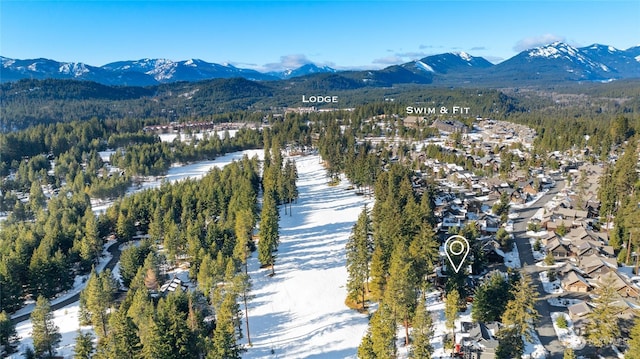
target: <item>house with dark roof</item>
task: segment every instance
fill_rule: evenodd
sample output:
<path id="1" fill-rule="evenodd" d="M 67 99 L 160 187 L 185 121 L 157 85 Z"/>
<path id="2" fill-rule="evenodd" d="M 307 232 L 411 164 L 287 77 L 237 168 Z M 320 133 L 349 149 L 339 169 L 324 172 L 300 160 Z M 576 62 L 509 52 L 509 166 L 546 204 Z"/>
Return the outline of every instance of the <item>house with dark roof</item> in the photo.
<path id="1" fill-rule="evenodd" d="M 461 339 L 461 351 L 464 358 L 475 359 L 494 359 L 498 345 L 498 340 L 493 335 L 491 331 L 497 332 L 499 324 L 498 323 L 486 324 L 482 322 L 478 322 L 473 325 L 469 331 L 467 336 Z"/>

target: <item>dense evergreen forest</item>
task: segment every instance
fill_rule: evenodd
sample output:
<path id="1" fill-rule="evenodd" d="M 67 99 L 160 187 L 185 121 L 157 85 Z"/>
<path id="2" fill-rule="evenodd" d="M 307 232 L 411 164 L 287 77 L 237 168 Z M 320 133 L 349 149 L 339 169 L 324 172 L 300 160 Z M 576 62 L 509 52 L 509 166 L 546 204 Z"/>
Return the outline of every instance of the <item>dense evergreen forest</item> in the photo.
<path id="1" fill-rule="evenodd" d="M 76 81 L 26 80 L 0 86 L 0 128 L 0 213 L 9 214 L 0 231 L 0 328 L 10 323 L 7 315 L 21 308 L 26 299 L 36 300 L 45 323 L 48 300 L 72 286 L 76 275 L 91 273 L 81 299 L 84 323 L 94 325 L 98 345 L 80 335 L 76 346 L 99 358 L 168 358 L 183 357 L 240 358 L 242 303 L 251 293 L 245 265 L 249 252 L 257 250 L 261 265 L 277 273 L 278 206 L 290 207 L 297 197 L 295 163 L 282 157 L 283 149 L 318 148 L 331 183 L 344 173 L 360 193 L 375 195 L 374 208 L 363 208 L 347 248 L 349 304 L 363 311 L 372 300 L 379 304 L 358 353 L 362 358 L 395 356 L 395 331 L 390 329 L 398 323 L 408 330 L 413 325 L 415 358 L 429 352 L 430 319 L 420 298 L 429 286 L 425 275 L 432 272 L 438 258 L 433 209 L 436 186 L 430 182 L 421 194 L 412 190 L 412 170 L 429 171 L 412 156 L 412 143 L 439 134 L 429 126 L 404 126 L 405 106 L 465 105 L 475 112 L 468 118 L 451 116 L 468 124 L 476 115 L 508 120 L 533 127 L 537 133 L 533 158 L 524 160 L 495 148 L 504 162 L 522 168 L 547 163 L 549 152 L 588 149 L 594 162 L 621 155 L 615 165 L 608 165 L 600 195 L 604 213 L 617 221 L 611 237 L 622 261 L 630 262 L 629 228 L 639 225 L 633 221 L 638 193 L 634 167 L 637 162 L 636 139 L 640 127 L 638 86 L 634 82 L 594 85 L 583 89 L 515 90 L 439 89 L 413 86 L 336 91 L 342 105 L 354 110 L 276 116 L 281 107 L 298 104 L 300 92 L 322 89 L 322 84 L 296 85 L 289 93 L 262 83 L 237 79 L 165 85 L 149 88 L 117 88 Z M 188 180 L 125 196 L 126 190 L 143 177 L 165 175 L 172 164 L 207 160 L 242 149 L 265 149 L 264 162 L 249 157 L 221 169 L 214 169 L 200 181 Z M 250 122 L 265 125 L 258 129 L 241 129 L 232 137 L 227 133 L 168 143 L 142 130 L 145 125 L 191 120 L 221 122 Z M 492 280 L 485 289 L 489 293 L 509 288 L 500 300 L 499 314 L 510 316 L 518 332 L 503 332 L 505 342 L 514 341 L 529 328 L 517 308 L 529 308 L 535 295 L 527 291 L 529 278 L 515 275 L 508 281 Z M 149 234 L 139 244 L 123 250 L 120 257 L 122 282 L 128 290 L 123 296 L 108 270 L 98 273 L 94 269 L 107 238 L 113 234 L 119 243 L 128 243 L 141 234 Z M 160 297 L 155 294 L 164 281 L 163 270 L 189 261 L 189 275 L 198 285 L 197 291 Z M 467 155 L 430 144 L 422 149 L 423 156 L 459 165 L 481 174 Z M 451 272 L 447 288 L 454 308 L 464 304 L 467 293 L 463 277 Z M 106 213 L 96 216 L 91 209 L 91 199 L 116 200 Z M 55 342 L 55 336 L 34 347 L 36 356 L 46 357 Z M 484 259 L 478 248 L 474 248 L 474 266 L 482 266 Z M 97 152 L 113 148 L 114 152 L 106 164 Z M 471 226 L 460 229 L 467 238 L 478 237 Z M 2 334 L 0 344 L 10 348 L 9 335 Z M 371 137 L 388 136 L 390 141 L 373 143 Z M 496 174 L 506 174 L 512 166 L 495 169 Z M 252 236 L 259 222 L 258 243 Z"/>

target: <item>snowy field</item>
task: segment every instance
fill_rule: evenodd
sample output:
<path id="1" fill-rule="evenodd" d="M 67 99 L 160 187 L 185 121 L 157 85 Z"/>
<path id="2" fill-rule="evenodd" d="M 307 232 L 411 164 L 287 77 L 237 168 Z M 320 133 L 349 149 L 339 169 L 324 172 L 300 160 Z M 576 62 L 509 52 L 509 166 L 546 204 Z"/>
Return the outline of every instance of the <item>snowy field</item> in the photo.
<path id="1" fill-rule="evenodd" d="M 372 209 L 372 201 L 346 189 L 349 184 L 344 180 L 340 185 L 333 187 L 327 186 L 327 178 L 318 156 L 295 157 L 299 176 L 298 185 L 300 196 L 297 204 L 293 204 L 293 216 L 285 215 L 281 209 L 280 239 L 275 268 L 276 275 L 269 278 L 270 269 L 260 269 L 256 253 L 248 260 L 253 286 L 253 298 L 249 304 L 250 333 L 253 344 L 242 358 L 355 358 L 358 346 L 367 329 L 368 317 L 345 306 L 346 288 L 345 246 L 353 226 L 365 203 Z"/>

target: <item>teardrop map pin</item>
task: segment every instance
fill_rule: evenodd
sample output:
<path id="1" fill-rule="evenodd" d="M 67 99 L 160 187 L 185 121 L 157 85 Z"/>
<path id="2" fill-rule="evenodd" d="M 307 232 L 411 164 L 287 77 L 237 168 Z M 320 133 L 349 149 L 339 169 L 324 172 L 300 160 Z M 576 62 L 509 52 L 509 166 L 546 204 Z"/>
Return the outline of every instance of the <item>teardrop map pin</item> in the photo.
<path id="1" fill-rule="evenodd" d="M 467 257 L 469 253 L 470 247 L 468 242 L 466 238 L 462 236 L 458 235 L 453 235 L 448 238 L 445 243 L 444 246 L 445 253 L 455 272 L 458 273 Z"/>

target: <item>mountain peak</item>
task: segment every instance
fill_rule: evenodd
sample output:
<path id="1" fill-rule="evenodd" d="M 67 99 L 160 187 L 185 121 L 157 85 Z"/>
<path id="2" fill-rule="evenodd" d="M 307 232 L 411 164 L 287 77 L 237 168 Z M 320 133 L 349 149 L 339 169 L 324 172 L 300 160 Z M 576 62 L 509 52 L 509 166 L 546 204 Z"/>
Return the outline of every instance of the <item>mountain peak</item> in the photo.
<path id="1" fill-rule="evenodd" d="M 557 41 L 550 44 L 538 47 L 528 50 L 528 56 L 531 57 L 556 58 L 564 56 L 576 56 L 579 50 L 563 42 Z"/>

